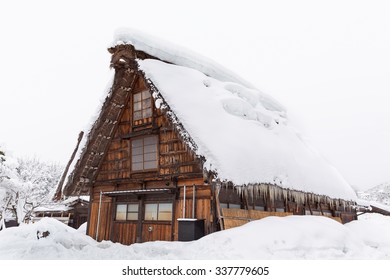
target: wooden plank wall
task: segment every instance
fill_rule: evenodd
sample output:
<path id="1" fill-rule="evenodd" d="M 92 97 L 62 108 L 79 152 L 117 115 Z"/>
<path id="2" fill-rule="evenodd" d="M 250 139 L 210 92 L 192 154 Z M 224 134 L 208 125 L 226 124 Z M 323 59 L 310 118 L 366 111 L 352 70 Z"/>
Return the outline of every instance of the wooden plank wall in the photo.
<path id="1" fill-rule="evenodd" d="M 243 225 L 250 221 L 256 220 L 271 216 L 285 217 L 294 214 L 290 212 L 273 212 L 253 210 L 236 209 L 222 208 L 222 216 L 224 225 L 224 229 L 228 229 Z"/>
<path id="2" fill-rule="evenodd" d="M 161 130 L 159 137 L 160 142 L 159 159 L 160 175 L 188 174 L 191 173 L 201 173 L 200 164 L 193 153 L 188 150 L 187 145 L 182 142 L 178 135 L 176 131 L 172 130 Z M 163 125 L 169 125 L 165 117 L 161 116 L 161 118 L 165 124 Z"/>
<path id="3" fill-rule="evenodd" d="M 144 222 L 142 226 L 142 242 L 154 241 L 158 240 L 163 241 L 172 241 L 171 236 L 172 238 L 172 228 L 171 223 L 152 223 Z"/>
<path id="4" fill-rule="evenodd" d="M 131 138 L 126 138 L 133 133 L 138 133 L 136 137 L 141 136 L 144 130 L 146 136 L 153 129 L 153 134 L 159 136 L 159 164 L 157 172 L 146 175 L 152 178 L 161 177 L 168 178 L 175 175 L 191 174 L 195 173 L 202 174 L 202 169 L 200 161 L 193 152 L 188 149 L 187 144 L 183 143 L 177 132 L 172 124 L 162 112 L 161 109 L 153 108 L 153 118 L 144 119 L 142 124 L 135 125 L 132 120 L 132 94 L 128 103 L 125 105 L 123 113 L 114 136 L 110 144 L 98 174 L 97 181 L 103 182 L 109 180 L 113 180 L 135 178 L 139 177 L 139 174 L 131 174 Z M 134 93 L 146 89 L 145 81 L 140 77 L 138 80 Z"/>
<path id="5" fill-rule="evenodd" d="M 263 218 L 272 216 L 283 217 L 293 215 L 295 214 L 292 212 L 273 212 L 253 210 L 236 209 L 222 208 L 222 217 L 224 225 L 224 229 L 228 229 L 243 225 L 249 222 L 254 220 L 258 220 Z M 327 217 L 332 219 L 338 222 L 343 223 L 342 218 L 338 217 L 324 216 L 322 217 Z"/>
<path id="6" fill-rule="evenodd" d="M 109 240 L 110 234 L 111 223 L 112 203 L 110 202 L 105 201 L 101 203 L 100 215 L 100 219 L 99 223 L 100 223 L 98 235 L 98 241 L 105 240 Z M 90 217 L 90 221 L 88 235 L 95 239 L 96 237 L 96 231 L 98 219 L 99 200 L 91 203 L 91 213 L 93 213 Z"/>
<path id="7" fill-rule="evenodd" d="M 125 245 L 129 245 L 135 243 L 136 241 L 136 237 L 137 223 L 135 222 L 114 222 L 113 225 L 113 229 L 111 239 L 114 242 L 118 242 Z"/>

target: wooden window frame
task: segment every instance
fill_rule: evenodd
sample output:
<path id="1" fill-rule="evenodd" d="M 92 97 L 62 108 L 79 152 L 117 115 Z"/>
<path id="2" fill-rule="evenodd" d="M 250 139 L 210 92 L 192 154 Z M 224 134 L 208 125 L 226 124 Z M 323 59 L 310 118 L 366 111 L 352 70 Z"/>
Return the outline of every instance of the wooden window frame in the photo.
<path id="1" fill-rule="evenodd" d="M 158 170 L 159 166 L 159 136 L 157 135 L 148 135 L 146 136 L 137 137 L 132 139 L 131 138 L 130 145 L 131 163 L 130 170 L 131 168 L 131 173 L 138 173 L 154 171 Z M 148 154 L 153 154 L 151 153 L 145 153 L 145 139 L 147 139 L 148 138 L 155 138 L 156 140 L 156 144 L 155 142 L 156 147 L 156 151 L 155 152 L 156 158 L 155 163 L 156 161 L 156 166 L 152 168 L 145 168 L 145 162 L 155 162 L 153 161 L 145 161 L 145 155 Z M 133 149 L 133 142 L 138 140 L 142 140 L 142 154 L 141 154 L 134 155 L 134 149 L 139 148 L 141 147 L 134 147 Z M 136 156 L 140 156 L 142 155 L 142 162 L 133 162 L 134 157 Z M 134 163 L 142 163 L 142 169 L 134 169 Z"/>
<path id="2" fill-rule="evenodd" d="M 147 89 L 140 91 L 133 94 L 132 111 L 132 113 L 133 123 L 141 121 L 145 119 L 150 118 L 153 116 L 153 99 L 152 95 L 148 89 Z M 144 98 L 144 93 L 148 93 L 148 97 Z M 140 95 L 140 99 L 139 99 L 135 96 Z M 150 102 L 146 103 L 146 102 L 149 98 Z M 138 117 L 137 114 L 141 114 Z M 150 105 L 148 106 L 145 105 Z"/>
<path id="3" fill-rule="evenodd" d="M 144 212 L 143 221 L 148 223 L 151 222 L 171 222 L 174 214 L 173 211 L 173 202 L 165 201 L 154 202 L 150 201 L 151 202 L 145 202 L 144 205 Z M 171 206 L 171 215 L 169 219 L 163 219 L 165 220 L 160 219 L 160 215 L 161 211 L 160 210 L 160 205 L 162 204 L 170 204 Z M 153 205 L 153 204 L 157 205 L 156 214 L 157 214 L 157 218 L 154 220 L 146 219 L 146 213 L 147 215 L 146 206 L 149 205 Z"/>
<path id="4" fill-rule="evenodd" d="M 135 222 L 139 220 L 139 211 L 140 213 L 139 205 L 138 203 L 134 203 L 118 202 L 115 207 L 115 221 L 118 222 Z M 118 206 L 120 205 L 126 205 L 125 219 L 117 219 L 118 210 Z M 137 213 L 137 218 L 135 219 L 128 219 L 128 214 L 130 213 Z M 137 207 L 137 212 L 133 211 L 129 211 L 129 205 L 136 205 Z"/>

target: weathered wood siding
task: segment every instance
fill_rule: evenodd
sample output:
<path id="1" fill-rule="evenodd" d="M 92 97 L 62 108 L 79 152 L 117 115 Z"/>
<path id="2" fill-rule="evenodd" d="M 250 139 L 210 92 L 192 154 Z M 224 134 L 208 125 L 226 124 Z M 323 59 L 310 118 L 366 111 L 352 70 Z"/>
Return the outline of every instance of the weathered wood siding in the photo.
<path id="1" fill-rule="evenodd" d="M 132 118 L 132 93 L 127 104 L 126 104 L 115 135 L 110 144 L 107 152 L 99 171 L 96 182 L 117 181 L 124 179 L 136 178 L 149 179 L 158 179 L 169 178 L 172 176 L 180 176 L 194 174 L 202 177 L 202 164 L 192 151 L 188 149 L 186 144 L 182 141 L 174 127 L 160 109 L 153 108 L 153 118 L 144 119 L 140 122 L 133 123 Z M 143 172 L 131 172 L 131 144 L 130 140 L 134 137 L 153 134 L 158 135 L 159 143 L 159 162 L 158 170 L 147 173 Z M 137 81 L 134 93 L 147 89 L 144 79 L 140 77 Z"/>
<path id="2" fill-rule="evenodd" d="M 147 222 L 145 221 L 142 226 L 142 242 L 155 241 L 155 240 L 168 241 L 172 241 L 172 224 L 168 222 L 166 223 L 160 222 L 162 223 L 157 223 Z"/>
<path id="3" fill-rule="evenodd" d="M 171 190 L 170 194 L 157 194 L 121 196 L 117 198 L 103 195 L 100 212 L 98 240 L 110 240 L 124 244 L 130 244 L 141 241 L 164 240 L 178 240 L 178 225 L 177 218 L 183 217 L 184 199 L 184 185 L 187 186 L 185 217 L 192 217 L 192 207 L 193 203 L 192 186 L 196 184 L 196 212 L 194 216 L 199 219 L 205 219 L 205 233 L 212 232 L 213 215 L 211 209 L 211 186 L 204 185 L 204 181 L 201 161 L 187 146 L 182 140 L 171 122 L 160 109 L 155 108 L 154 101 L 152 117 L 134 121 L 132 107 L 134 94 L 147 89 L 147 85 L 143 77 L 138 76 L 121 115 L 99 168 L 91 193 L 91 203 L 88 234 L 96 239 L 100 192 L 158 189 L 167 189 Z M 173 216 L 172 221 L 143 221 L 142 213 L 138 215 L 142 221 L 115 221 L 116 203 L 122 203 L 127 202 L 144 204 L 152 201 L 173 202 Z M 131 171 L 131 141 L 135 138 L 150 135 L 158 135 L 158 166 L 156 170 L 140 171 Z"/>
<path id="4" fill-rule="evenodd" d="M 136 241 L 137 222 L 114 222 L 113 225 L 112 235 L 110 239 L 114 242 L 118 242 L 125 245 L 129 245 L 135 243 Z"/>
<path id="5" fill-rule="evenodd" d="M 105 201 L 101 203 L 100 214 L 100 219 L 99 223 L 100 225 L 98 231 L 98 236 L 97 233 L 98 214 L 99 206 L 99 200 L 90 204 L 91 210 L 90 221 L 89 219 L 88 235 L 95 239 L 100 240 L 98 241 L 105 240 L 109 240 L 110 238 L 111 217 L 112 211 L 112 203 Z"/>

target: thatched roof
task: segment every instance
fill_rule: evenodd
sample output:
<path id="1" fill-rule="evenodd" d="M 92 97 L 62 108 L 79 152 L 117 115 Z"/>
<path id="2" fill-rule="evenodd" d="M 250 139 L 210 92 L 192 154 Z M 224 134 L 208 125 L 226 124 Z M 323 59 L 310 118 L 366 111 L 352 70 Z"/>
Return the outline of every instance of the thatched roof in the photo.
<path id="1" fill-rule="evenodd" d="M 116 79 L 88 136 L 84 148 L 65 185 L 65 194 L 87 194 L 91 183 L 94 179 L 114 133 L 123 108 L 127 103 L 134 84 L 134 72 L 140 74 L 153 85 L 153 94 L 157 107 L 169 104 L 169 110 L 179 121 L 196 145 L 195 152 L 206 159 L 205 168 L 214 172 L 219 180 L 231 182 L 236 185 L 249 186 L 263 184 L 276 185 L 282 188 L 349 200 L 353 200 L 357 197 L 351 187 L 334 168 L 302 140 L 291 125 L 284 107 L 271 97 L 253 88 L 240 78 L 218 65 L 202 57 L 197 61 L 196 56 L 191 52 L 186 60 L 186 52 L 174 47 L 136 33 L 121 31 L 117 37 L 116 42 L 109 50 L 113 54 L 112 65 L 116 70 Z"/>

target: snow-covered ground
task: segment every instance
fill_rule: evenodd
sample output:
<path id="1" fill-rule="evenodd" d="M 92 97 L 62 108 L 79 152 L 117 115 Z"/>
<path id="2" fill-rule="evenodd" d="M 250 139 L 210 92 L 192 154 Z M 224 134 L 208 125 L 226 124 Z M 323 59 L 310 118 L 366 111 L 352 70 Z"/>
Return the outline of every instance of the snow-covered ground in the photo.
<path id="1" fill-rule="evenodd" d="M 354 221 L 345 225 L 324 217 L 309 216 L 270 217 L 249 223 L 241 227 L 211 234 L 197 241 L 189 242 L 164 242 L 160 241 L 126 246 L 107 241 L 97 242 L 85 234 L 85 227 L 78 230 L 73 229 L 51 218 L 46 218 L 34 224 L 11 228 L 0 231 L 0 259 L 14 259 L 18 260 L 27 259 L 108 259 L 116 260 L 135 259 L 279 259 L 320 259 L 324 260 L 345 259 L 390 259 L 390 217 L 383 216 L 378 214 L 363 214 L 358 221 Z M 41 233 L 47 231 L 51 233 L 45 238 L 37 239 L 37 232 Z"/>

